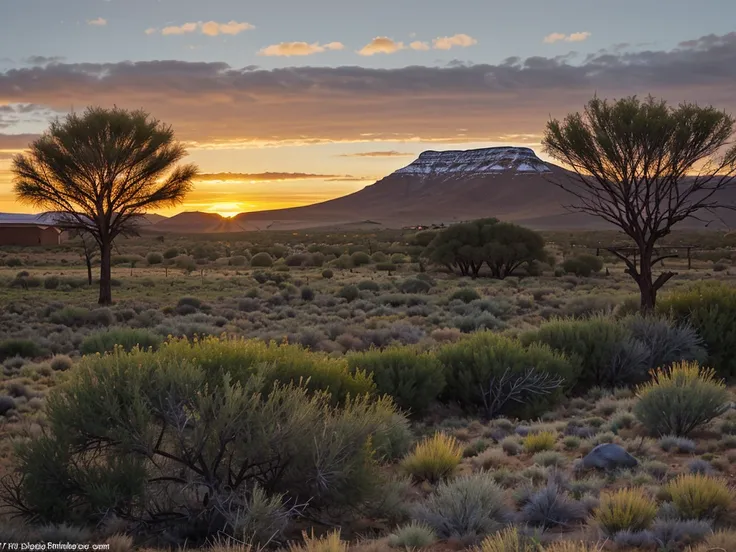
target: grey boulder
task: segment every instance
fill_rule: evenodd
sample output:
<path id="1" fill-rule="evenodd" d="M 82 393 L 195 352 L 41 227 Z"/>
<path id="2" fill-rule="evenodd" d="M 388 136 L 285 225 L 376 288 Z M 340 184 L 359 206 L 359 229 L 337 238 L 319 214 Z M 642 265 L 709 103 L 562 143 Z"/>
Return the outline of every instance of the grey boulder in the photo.
<path id="1" fill-rule="evenodd" d="M 608 443 L 598 445 L 592 449 L 590 453 L 583 458 L 580 467 L 587 470 L 592 469 L 612 470 L 623 468 L 632 468 L 638 465 L 638 461 L 622 447 L 616 444 Z"/>

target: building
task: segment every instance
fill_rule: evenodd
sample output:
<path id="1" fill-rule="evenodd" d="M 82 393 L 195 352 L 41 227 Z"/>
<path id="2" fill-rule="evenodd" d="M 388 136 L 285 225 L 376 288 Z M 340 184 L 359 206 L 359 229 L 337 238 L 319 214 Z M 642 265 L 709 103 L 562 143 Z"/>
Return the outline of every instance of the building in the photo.
<path id="1" fill-rule="evenodd" d="M 41 246 L 58 245 L 66 239 L 67 233 L 59 225 L 53 214 L 32 215 L 24 214 L 14 214 L 0 213 L 0 246 Z"/>

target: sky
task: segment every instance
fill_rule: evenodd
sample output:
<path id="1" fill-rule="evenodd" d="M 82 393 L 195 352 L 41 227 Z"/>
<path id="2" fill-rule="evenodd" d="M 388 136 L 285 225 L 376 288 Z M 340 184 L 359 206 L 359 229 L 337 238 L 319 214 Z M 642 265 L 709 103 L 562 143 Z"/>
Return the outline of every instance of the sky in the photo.
<path id="1" fill-rule="evenodd" d="M 683 101 L 710 104 L 736 114 L 736 2 L 725 0 L 631 0 L 526 0 L 519 2 L 488 0 L 131 0 L 0 0 L 0 212 L 31 212 L 33 208 L 15 202 L 12 189 L 11 159 L 45 130 L 52 119 L 92 106 L 142 109 L 171 126 L 203 173 L 182 206 L 160 212 L 209 211 L 229 216 L 241 212 L 309 204 L 351 193 L 410 163 L 422 151 L 517 145 L 530 146 L 545 159 L 539 144 L 546 122 L 582 109 L 593 95 L 610 98 L 652 94 L 676 104 Z"/>

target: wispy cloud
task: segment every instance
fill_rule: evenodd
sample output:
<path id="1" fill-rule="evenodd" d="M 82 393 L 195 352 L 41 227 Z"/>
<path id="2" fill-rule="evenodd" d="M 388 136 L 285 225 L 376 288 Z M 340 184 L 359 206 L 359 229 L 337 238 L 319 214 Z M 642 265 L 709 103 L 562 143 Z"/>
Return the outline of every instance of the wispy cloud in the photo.
<path id="1" fill-rule="evenodd" d="M 433 45 L 434 49 L 444 50 L 448 50 L 454 47 L 468 47 L 477 44 L 478 40 L 466 34 L 456 34 L 452 36 L 440 37 L 433 40 Z"/>
<path id="2" fill-rule="evenodd" d="M 106 26 L 108 22 L 107 20 L 101 17 L 99 17 L 91 20 L 87 20 L 87 24 L 91 26 Z"/>
<path id="3" fill-rule="evenodd" d="M 363 152 L 347 154 L 341 154 L 340 157 L 363 157 L 374 158 L 397 157 L 412 157 L 416 155 L 414 153 L 406 152 L 401 152 L 394 150 L 390 150 L 388 151 L 375 151 Z"/>
<path id="4" fill-rule="evenodd" d="M 421 51 L 426 51 L 430 49 L 430 45 L 426 42 L 420 41 L 414 41 L 409 44 L 410 48 L 414 50 Z"/>
<path id="5" fill-rule="evenodd" d="M 262 48 L 257 54 L 267 56 L 282 56 L 286 57 L 295 56 L 305 56 L 332 50 L 344 50 L 344 45 L 339 42 L 331 42 L 326 44 L 301 42 L 284 42 L 272 45 Z"/>
<path id="6" fill-rule="evenodd" d="M 275 172 L 251 173 L 238 173 L 227 172 L 223 173 L 209 173 L 201 174 L 196 177 L 196 181 L 209 182 L 239 182 L 246 181 L 259 182 L 263 181 L 267 182 L 278 181 L 307 180 L 318 179 L 328 179 L 330 180 L 346 178 L 354 178 L 350 175 L 319 174 L 309 173 Z"/>
<path id="7" fill-rule="evenodd" d="M 581 42 L 587 40 L 591 36 L 590 32 L 584 31 L 586 32 L 578 32 L 569 34 L 559 33 L 552 33 L 548 35 L 544 38 L 544 42 L 550 44 L 563 41 L 566 42 Z"/>
<path id="8" fill-rule="evenodd" d="M 247 30 L 255 29 L 255 26 L 246 22 L 238 22 L 233 20 L 226 23 L 219 23 L 214 21 L 202 22 L 189 22 L 176 26 L 167 26 L 161 29 L 160 33 L 165 36 L 188 34 L 198 32 L 201 34 L 209 36 L 228 35 L 236 35 Z M 160 31 L 153 27 L 146 29 L 145 33 L 151 35 Z"/>

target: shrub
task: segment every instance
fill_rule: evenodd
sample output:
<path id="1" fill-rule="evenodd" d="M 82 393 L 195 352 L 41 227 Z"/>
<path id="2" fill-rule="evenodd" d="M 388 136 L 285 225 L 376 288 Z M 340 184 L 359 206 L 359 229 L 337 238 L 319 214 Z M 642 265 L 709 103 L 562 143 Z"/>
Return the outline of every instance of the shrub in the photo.
<path id="1" fill-rule="evenodd" d="M 14 257 L 10 257 L 5 260 L 5 264 L 9 267 L 15 267 L 22 266 L 23 264 L 22 260 L 20 258 Z"/>
<path id="2" fill-rule="evenodd" d="M 361 251 L 353 252 L 350 258 L 351 262 L 353 266 L 358 267 L 364 265 L 370 264 L 371 260 L 370 256 L 366 253 Z"/>
<path id="3" fill-rule="evenodd" d="M 736 550 L 736 530 L 722 530 L 711 535 L 706 538 L 704 543 L 690 550 L 689 552 L 728 552 L 732 550 Z"/>
<path id="4" fill-rule="evenodd" d="M 540 415 L 561 398 L 564 389 L 574 385 L 576 378 L 575 366 L 562 355 L 542 345 L 523 346 L 513 339 L 486 331 L 477 333 L 468 338 L 440 347 L 437 356 L 445 369 L 446 387 L 441 397 L 447 401 L 456 402 L 469 411 L 480 410 L 487 416 L 514 414 L 525 416 Z M 503 399 L 509 396 L 509 387 L 529 378 L 543 377 L 543 388 L 528 389 L 504 404 Z M 499 398 L 502 404 L 499 409 Z M 556 382 L 557 386 L 549 385 Z"/>
<path id="5" fill-rule="evenodd" d="M 657 507 L 650 497 L 635 489 L 622 489 L 617 491 L 602 494 L 600 504 L 594 515 L 595 520 L 606 535 L 612 536 L 621 531 L 640 531 L 648 529 L 656 517 Z"/>
<path id="6" fill-rule="evenodd" d="M 521 510 L 522 520 L 530 525 L 547 529 L 557 527 L 567 527 L 574 523 L 583 522 L 587 516 L 587 512 L 584 506 L 577 501 L 570 498 L 562 491 L 558 485 L 551 483 L 531 496 Z"/>
<path id="7" fill-rule="evenodd" d="M 57 276 L 51 275 L 53 276 L 47 276 L 44 280 L 44 288 L 52 290 L 58 288 L 60 284 L 60 278 Z"/>
<path id="8" fill-rule="evenodd" d="M 365 280 L 360 282 L 359 282 L 357 286 L 359 290 L 378 292 L 380 291 L 380 287 L 378 283 L 371 280 Z"/>
<path id="9" fill-rule="evenodd" d="M 265 252 L 260 252 L 252 257 L 250 263 L 251 267 L 257 267 L 261 268 L 270 267 L 273 265 L 273 261 L 272 256 Z"/>
<path id="10" fill-rule="evenodd" d="M 425 293 L 429 291 L 432 287 L 429 283 L 423 280 L 417 279 L 408 279 L 403 281 L 399 286 L 400 291 L 404 293 L 416 294 L 419 293 Z"/>
<path id="11" fill-rule="evenodd" d="M 625 327 L 615 320 L 600 316 L 586 320 L 554 320 L 543 325 L 538 329 L 527 332 L 520 337 L 523 344 L 541 343 L 565 354 L 574 362 L 579 365 L 580 376 L 577 382 L 579 389 L 588 389 L 593 386 L 614 387 L 645 381 L 649 367 L 649 352 L 640 344 L 632 339 Z"/>
<path id="12" fill-rule="evenodd" d="M 692 327 L 685 323 L 678 324 L 666 319 L 651 317 L 633 316 L 624 321 L 633 338 L 646 346 L 650 355 L 648 364 L 650 369 L 670 367 L 676 362 L 689 361 L 704 363 L 707 358 L 707 353 L 702 345 L 703 341 Z"/>
<path id="13" fill-rule="evenodd" d="M 65 371 L 69 369 L 73 366 L 73 361 L 69 356 L 65 355 L 55 355 L 50 361 L 50 367 L 55 371 Z"/>
<path id="14" fill-rule="evenodd" d="M 376 270 L 381 271 L 394 272 L 398 270 L 398 266 L 396 264 L 389 262 L 379 262 L 375 264 Z"/>
<path id="15" fill-rule="evenodd" d="M 729 408 L 729 395 L 724 383 L 716 378 L 713 369 L 701 369 L 697 363 L 682 362 L 673 366 L 671 370 L 658 370 L 652 373 L 652 380 L 637 389 L 638 400 L 634 408 L 634 413 L 651 434 L 684 436 L 722 414 Z"/>
<path id="16" fill-rule="evenodd" d="M 347 552 L 348 548 L 347 542 L 343 541 L 340 536 L 340 530 L 334 530 L 321 537 L 315 537 L 313 533 L 310 537 L 305 530 L 303 533 L 303 539 L 304 541 L 302 545 L 291 544 L 288 552 Z"/>
<path id="17" fill-rule="evenodd" d="M 535 541 L 521 533 L 517 527 L 510 527 L 485 538 L 472 552 L 539 552 L 540 548 Z"/>
<path id="18" fill-rule="evenodd" d="M 475 300 L 479 300 L 480 296 L 476 290 L 472 288 L 462 288 L 457 290 L 451 295 L 450 300 L 459 300 L 465 303 L 469 303 Z"/>
<path id="19" fill-rule="evenodd" d="M 533 453 L 544 451 L 552 450 L 557 440 L 557 433 L 550 431 L 541 431 L 543 432 L 529 433 L 523 440 L 523 445 L 526 452 Z"/>
<path id="20" fill-rule="evenodd" d="M 603 267 L 603 260 L 599 257 L 587 254 L 583 254 L 565 260 L 562 265 L 563 270 L 567 273 L 585 277 L 589 276 L 594 272 L 599 272 Z"/>
<path id="21" fill-rule="evenodd" d="M 314 299 L 315 295 L 314 291 L 309 287 L 306 286 L 301 289 L 301 296 L 302 300 L 307 301 L 311 301 Z"/>
<path id="22" fill-rule="evenodd" d="M 367 352 L 348 355 L 347 360 L 351 371 L 363 371 L 371 375 L 379 393 L 391 395 L 399 407 L 417 414 L 422 413 L 438 396 L 443 389 L 445 384 L 443 369 L 436 357 L 430 353 L 422 353 L 413 348 L 395 346 L 382 350 L 373 349 Z"/>
<path id="23" fill-rule="evenodd" d="M 483 473 L 460 477 L 452 481 L 441 483 L 427 501 L 416 508 L 415 517 L 433 528 L 439 537 L 446 539 L 455 538 L 471 543 L 476 542 L 484 537 L 501 529 L 510 517 L 510 512 L 505 503 L 502 489 L 495 483 L 491 474 Z"/>
<path id="24" fill-rule="evenodd" d="M 399 547 L 408 550 L 414 550 L 428 547 L 436 542 L 436 536 L 434 530 L 426 524 L 415 521 L 400 527 L 389 536 L 388 542 L 391 547 L 397 548 Z"/>
<path id="25" fill-rule="evenodd" d="M 334 274 L 334 272 L 330 269 L 326 269 L 322 271 L 321 276 L 325 279 L 329 279 L 333 278 Z"/>
<path id="26" fill-rule="evenodd" d="M 27 339 L 19 339 L 13 338 L 0 341 L 0 362 L 4 361 L 8 358 L 19 356 L 25 358 L 36 358 L 42 355 L 43 351 L 39 345 L 34 341 Z"/>
<path id="27" fill-rule="evenodd" d="M 161 253 L 155 252 L 151 252 L 146 255 L 146 262 L 150 265 L 157 265 L 162 263 L 163 261 L 163 256 Z"/>
<path id="28" fill-rule="evenodd" d="M 16 408 L 16 403 L 13 397 L 10 396 L 0 395 L 0 416 L 4 416 L 8 412 Z"/>
<path id="29" fill-rule="evenodd" d="M 254 486 L 267 489 L 269 498 L 282 497 L 281 504 L 303 504 L 303 510 L 314 512 L 329 506 L 334 511 L 363 502 L 377 485 L 379 474 L 372 442 L 381 441 L 398 414 L 389 399 L 372 400 L 367 394 L 346 400 L 341 407 L 332 406 L 329 394 L 290 384 L 264 387 L 264 377 L 246 378 L 235 370 L 216 373 L 212 366 L 236 360 L 235 353 L 264 351 L 251 343 L 241 342 L 237 347 L 212 340 L 203 348 L 178 341 L 155 352 L 114 353 L 105 357 L 84 357 L 63 386 L 57 387 L 46 400 L 50 431 L 19 448 L 19 467 L 25 477 L 17 483 L 16 507 L 24 507 L 41 522 L 98 522 L 102 516 L 121 514 L 135 524 L 150 524 L 164 497 L 169 511 L 186 511 L 195 518 L 176 516 L 157 527 L 190 543 L 199 543 L 218 534 L 232 534 L 233 528 L 251 506 Z M 194 486 L 210 497 L 208 501 L 192 501 L 188 491 Z M 252 469 L 267 462 L 267 469 Z"/>
<path id="30" fill-rule="evenodd" d="M 145 329 L 129 328 L 110 328 L 112 329 L 91 333 L 85 338 L 80 345 L 79 349 L 81 354 L 88 355 L 98 353 L 102 354 L 114 351 L 116 347 L 120 347 L 125 351 L 131 351 L 133 348 L 138 347 L 145 350 L 150 348 L 155 349 L 160 345 L 162 340 L 160 336 Z"/>
<path id="31" fill-rule="evenodd" d="M 712 366 L 718 376 L 730 380 L 736 378 L 736 288 L 728 285 L 710 283 L 692 287 L 687 290 L 673 292 L 658 299 L 657 311 L 673 317 L 677 321 L 691 325 L 703 340 L 708 355 L 708 364 Z"/>
<path id="32" fill-rule="evenodd" d="M 732 502 L 733 489 L 730 488 L 727 479 L 700 474 L 685 474 L 677 477 L 666 485 L 665 490 L 681 517 L 688 519 L 715 519 L 727 511 Z"/>
<path id="33" fill-rule="evenodd" d="M 176 258 L 179 254 L 179 252 L 178 248 L 174 247 L 168 249 L 163 253 L 163 257 L 166 259 L 172 259 Z"/>
<path id="34" fill-rule="evenodd" d="M 352 285 L 347 285 L 342 287 L 338 293 L 338 296 L 345 299 L 349 302 L 351 302 L 359 297 L 360 293 L 357 287 Z"/>
<path id="35" fill-rule="evenodd" d="M 662 450 L 666 452 L 674 452 L 684 454 L 690 454 L 695 452 L 696 448 L 695 442 L 689 439 L 669 435 L 661 438 L 659 442 L 659 445 Z"/>
<path id="36" fill-rule="evenodd" d="M 403 460 L 402 467 L 406 472 L 417 480 L 435 482 L 447 478 L 454 473 L 462 458 L 462 448 L 456 439 L 441 433 L 437 433 L 432 437 L 426 438 L 415 446 L 414 450 Z"/>

